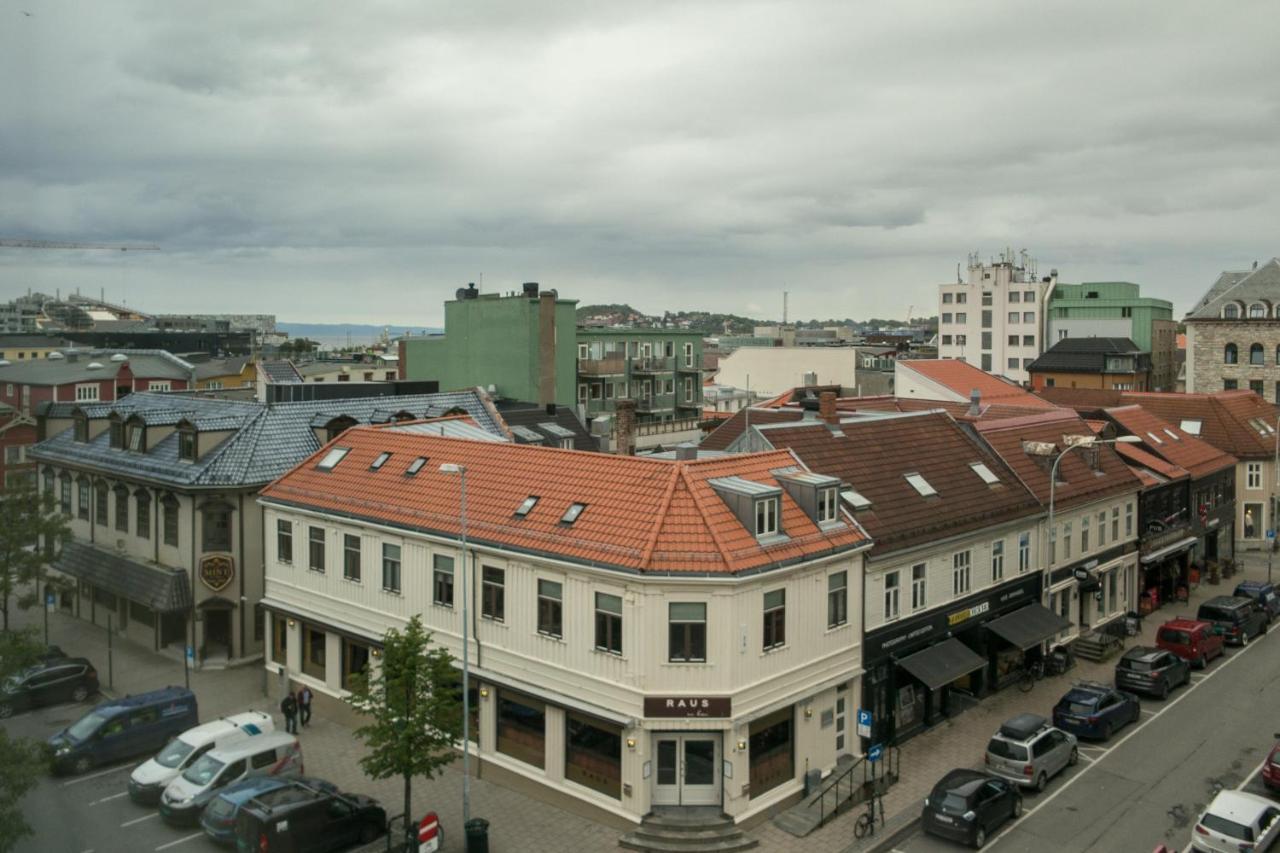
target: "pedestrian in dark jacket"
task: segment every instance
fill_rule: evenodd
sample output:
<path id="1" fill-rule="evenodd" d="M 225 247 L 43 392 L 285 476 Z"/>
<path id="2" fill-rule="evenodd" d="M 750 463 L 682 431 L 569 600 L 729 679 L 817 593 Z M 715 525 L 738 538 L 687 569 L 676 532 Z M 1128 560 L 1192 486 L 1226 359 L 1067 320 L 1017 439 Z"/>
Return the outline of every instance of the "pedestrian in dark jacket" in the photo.
<path id="1" fill-rule="evenodd" d="M 285 719 L 286 733 L 297 733 L 297 720 L 298 704 L 292 692 L 286 694 L 280 705 L 281 711 Z"/>
<path id="2" fill-rule="evenodd" d="M 298 694 L 298 703 L 300 715 L 300 721 L 303 726 L 307 726 L 311 718 L 311 711 L 313 695 L 309 687 L 304 685 Z"/>

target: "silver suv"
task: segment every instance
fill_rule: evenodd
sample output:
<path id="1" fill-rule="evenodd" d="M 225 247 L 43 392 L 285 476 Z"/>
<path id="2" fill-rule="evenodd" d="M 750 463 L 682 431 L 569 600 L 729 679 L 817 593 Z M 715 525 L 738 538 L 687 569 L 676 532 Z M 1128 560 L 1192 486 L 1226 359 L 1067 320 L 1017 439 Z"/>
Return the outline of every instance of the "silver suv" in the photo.
<path id="1" fill-rule="evenodd" d="M 1044 717 L 1025 712 L 1005 722 L 989 742 L 985 758 L 986 766 L 990 772 L 1023 787 L 1031 787 L 1043 792 L 1049 779 L 1068 766 L 1074 766 L 1078 760 L 1077 740 L 1075 736 L 1050 725 Z"/>

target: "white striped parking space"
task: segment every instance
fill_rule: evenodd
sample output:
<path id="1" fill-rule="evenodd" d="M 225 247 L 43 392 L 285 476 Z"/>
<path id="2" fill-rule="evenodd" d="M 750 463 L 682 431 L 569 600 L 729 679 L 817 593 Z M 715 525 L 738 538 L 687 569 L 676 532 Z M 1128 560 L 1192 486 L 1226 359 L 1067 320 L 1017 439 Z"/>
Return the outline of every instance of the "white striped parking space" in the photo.
<path id="1" fill-rule="evenodd" d="M 204 832 L 201 831 L 171 842 L 158 846 L 153 850 L 160 851 L 180 845 L 198 838 L 204 837 Z"/>
<path id="2" fill-rule="evenodd" d="M 98 799 L 88 804 L 90 807 L 118 799 L 122 797 L 127 796 L 128 792 L 124 791 L 119 793 Z"/>
<path id="3" fill-rule="evenodd" d="M 152 813 L 120 824 L 121 828 L 128 827 L 160 816 L 158 812 L 154 812 Z"/>
<path id="4" fill-rule="evenodd" d="M 136 765 L 129 763 L 110 768 L 94 773 L 78 777 L 74 779 L 61 783 L 63 788 L 89 781 L 122 771 L 131 769 Z"/>

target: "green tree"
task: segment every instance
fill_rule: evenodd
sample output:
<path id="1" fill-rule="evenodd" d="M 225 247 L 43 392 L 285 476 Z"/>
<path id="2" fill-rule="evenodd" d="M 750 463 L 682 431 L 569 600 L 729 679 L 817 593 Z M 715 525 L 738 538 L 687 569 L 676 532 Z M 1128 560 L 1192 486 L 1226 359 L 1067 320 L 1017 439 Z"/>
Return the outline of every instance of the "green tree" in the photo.
<path id="1" fill-rule="evenodd" d="M 50 492 L 38 493 L 33 482 L 24 482 L 0 497 L 0 610 L 3 614 L 3 630 L 8 631 L 10 602 L 22 586 L 35 583 L 38 587 L 44 576 L 48 555 L 55 553 L 63 540 L 69 536 L 69 529 Z M 33 589 L 17 603 L 25 609 L 38 602 L 41 589 Z"/>
<path id="2" fill-rule="evenodd" d="M 17 631 L 0 631 L 0 682 L 17 673 L 36 662 L 45 649 L 34 627 Z"/>
<path id="3" fill-rule="evenodd" d="M 414 777 L 432 778 L 455 758 L 453 747 L 460 741 L 462 722 L 458 675 L 451 655 L 441 647 L 431 645 L 431 635 L 424 627 L 416 614 L 402 632 L 391 628 L 384 637 L 380 670 L 356 678 L 348 703 L 369 720 L 354 732 L 369 750 L 359 762 L 366 773 L 374 779 L 403 778 L 407 849 L 417 849 L 411 806 L 411 782 Z"/>
<path id="4" fill-rule="evenodd" d="M 45 770 L 45 760 L 41 745 L 29 739 L 11 739 L 5 731 L 0 728 L 0 853 L 7 853 L 15 849 L 19 840 L 34 833 L 26 820 L 20 804 L 22 799 L 35 785 Z"/>

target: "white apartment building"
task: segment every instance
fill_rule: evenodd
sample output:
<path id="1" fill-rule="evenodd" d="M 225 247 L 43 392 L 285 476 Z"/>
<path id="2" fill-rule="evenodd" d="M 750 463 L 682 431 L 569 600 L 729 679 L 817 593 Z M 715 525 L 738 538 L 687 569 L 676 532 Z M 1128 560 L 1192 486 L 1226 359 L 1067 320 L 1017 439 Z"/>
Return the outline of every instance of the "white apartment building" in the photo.
<path id="1" fill-rule="evenodd" d="M 1016 260 L 1010 250 L 984 264 L 974 252 L 968 260 L 969 280 L 939 285 L 939 315 L 938 358 L 959 359 L 983 370 L 1021 383 L 1029 381 L 1028 365 L 1046 349 L 1046 307 L 1057 280 L 1057 270 L 1052 270 L 1048 276 L 1037 279 L 1035 262 L 1022 253 Z"/>

